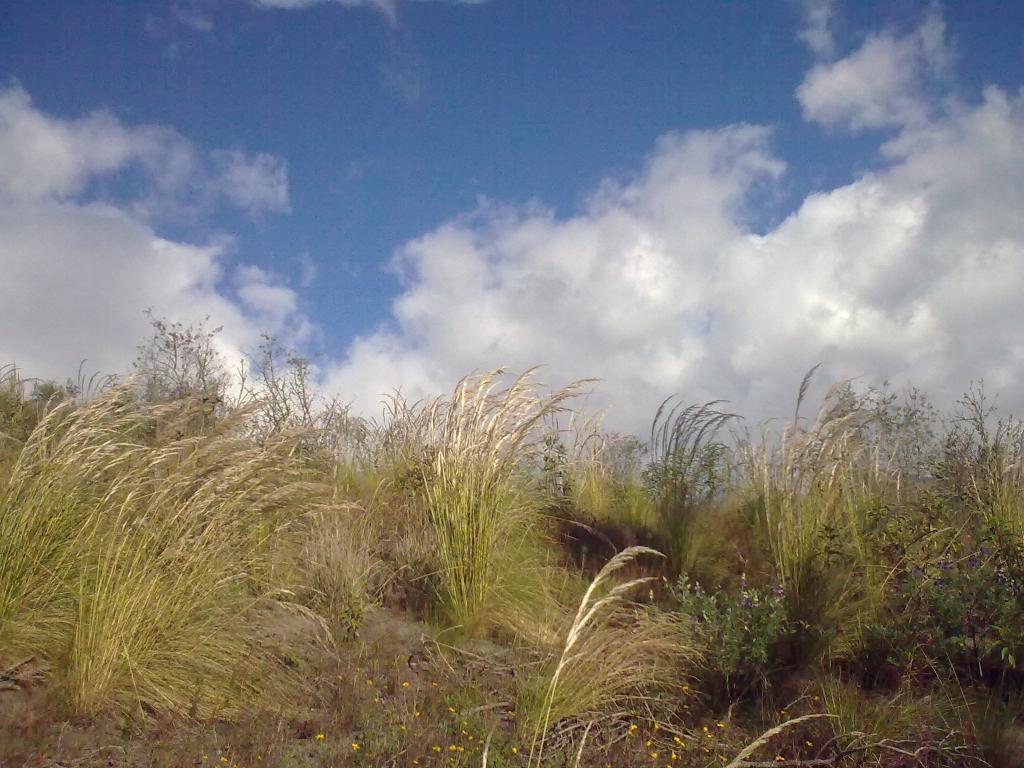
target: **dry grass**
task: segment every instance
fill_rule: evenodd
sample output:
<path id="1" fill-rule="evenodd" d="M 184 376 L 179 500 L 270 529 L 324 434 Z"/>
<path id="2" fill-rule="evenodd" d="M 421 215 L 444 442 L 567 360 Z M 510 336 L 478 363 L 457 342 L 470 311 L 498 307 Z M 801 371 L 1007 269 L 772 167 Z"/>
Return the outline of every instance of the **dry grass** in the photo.
<path id="1" fill-rule="evenodd" d="M 451 397 L 435 400 L 425 408 L 425 425 L 432 459 L 424 471 L 424 490 L 440 566 L 438 577 L 440 606 L 451 621 L 469 629 L 492 621 L 496 607 L 512 598 L 542 563 L 531 562 L 539 508 L 528 474 L 539 447 L 539 427 L 545 418 L 562 408 L 564 403 L 579 392 L 582 383 L 573 384 L 546 396 L 537 393 L 530 370 L 503 387 L 499 370 L 460 381 Z"/>
<path id="2" fill-rule="evenodd" d="M 237 708 L 245 695 L 261 687 L 261 652 L 252 608 L 291 574 L 300 516 L 330 501 L 321 489 L 307 481 L 305 463 L 290 450 L 294 443 L 285 438 L 259 448 L 239 434 L 239 421 L 228 420 L 211 432 L 192 434 L 188 431 L 200 404 L 189 400 L 158 406 L 139 404 L 127 386 L 113 389 L 84 406 L 61 405 L 47 416 L 27 441 L 0 502 L 0 654 L 34 653 L 52 660 L 66 702 L 74 713 L 93 714 L 112 707 L 134 714 L 141 711 L 204 716 Z"/>
<path id="3" fill-rule="evenodd" d="M 303 581 L 312 595 L 309 601 L 340 637 L 349 638 L 357 635 L 367 609 L 381 594 L 386 576 L 382 563 L 374 556 L 372 545 L 376 532 L 365 510 L 352 503 L 319 510 L 309 517 L 301 560 L 306 577 Z"/>
<path id="4" fill-rule="evenodd" d="M 659 612 L 628 600 L 629 593 L 648 583 L 649 579 L 642 578 L 611 585 L 613 575 L 641 556 L 660 554 L 646 547 L 630 547 L 612 558 L 591 582 L 563 634 L 560 646 L 537 678 L 542 684 L 541 688 L 527 687 L 521 707 L 534 731 L 529 762 L 539 764 L 552 726 L 579 726 L 610 718 L 651 717 L 665 706 L 675 704 L 681 693 L 687 666 L 696 663 L 701 657 L 693 628 L 684 617 Z"/>
<path id="5" fill-rule="evenodd" d="M 823 643 L 831 639 L 849 645 L 855 642 L 859 626 L 881 600 L 889 571 L 876 565 L 864 538 L 866 508 L 888 483 L 885 468 L 874 464 L 864 433 L 864 416 L 854 402 L 840 396 L 844 390 L 841 383 L 830 390 L 812 423 L 805 427 L 796 420 L 785 428 L 777 442 L 763 435 L 759 445 L 748 439 L 741 445 L 747 476 L 760 503 L 765 535 L 773 556 L 777 576 L 785 586 L 789 618 L 800 627 L 820 627 Z M 844 648 L 832 643 L 831 652 L 842 653 Z"/>

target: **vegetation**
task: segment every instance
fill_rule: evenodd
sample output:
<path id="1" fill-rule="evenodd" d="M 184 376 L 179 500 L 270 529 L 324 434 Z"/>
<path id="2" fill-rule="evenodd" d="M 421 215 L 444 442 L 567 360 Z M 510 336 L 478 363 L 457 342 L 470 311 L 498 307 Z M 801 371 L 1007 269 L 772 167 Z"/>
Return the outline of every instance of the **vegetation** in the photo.
<path id="1" fill-rule="evenodd" d="M 315 393 L 311 363 L 268 338 L 251 368 L 231 376 L 215 351 L 216 333 L 155 320 L 132 379 L 63 386 L 26 380 L 14 367 L 0 369 L 0 765 L 565 766 L 1015 766 L 1024 764 L 1021 694 L 1024 687 L 1024 426 L 996 416 L 979 387 L 943 420 L 920 394 L 834 386 L 812 419 L 799 416 L 810 378 L 800 388 L 796 413 L 781 426 L 752 429 L 718 403 L 689 406 L 673 399 L 655 412 L 649 442 L 605 433 L 578 411 L 584 382 L 547 392 L 531 372 L 512 378 L 499 371 L 467 377 L 447 396 L 416 404 L 393 396 L 379 421 L 364 421 Z"/>

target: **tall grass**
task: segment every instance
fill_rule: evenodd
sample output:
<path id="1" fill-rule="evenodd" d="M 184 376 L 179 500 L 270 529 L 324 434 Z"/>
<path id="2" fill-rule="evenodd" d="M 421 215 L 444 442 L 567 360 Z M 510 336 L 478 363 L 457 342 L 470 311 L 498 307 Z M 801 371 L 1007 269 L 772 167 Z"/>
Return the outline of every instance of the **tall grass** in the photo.
<path id="1" fill-rule="evenodd" d="M 613 576 L 641 556 L 661 554 L 647 547 L 630 547 L 609 560 L 588 586 L 575 612 L 567 622 L 555 655 L 543 668 L 537 679 L 542 685 L 541 689 L 527 687 L 521 706 L 534 730 L 529 764 L 540 764 L 552 725 L 568 723 L 580 726 L 607 718 L 650 717 L 667 704 L 671 707 L 680 696 L 687 665 L 697 662 L 701 655 L 693 627 L 683 617 L 658 611 L 629 601 L 628 594 L 651 581 L 646 577 L 611 585 Z"/>
<path id="2" fill-rule="evenodd" d="M 451 621 L 470 629 L 489 620 L 488 610 L 518 588 L 516 574 L 522 575 L 529 563 L 531 538 L 535 536 L 539 505 L 528 474 L 538 449 L 539 425 L 579 391 L 582 383 L 573 384 L 546 396 L 536 393 L 531 370 L 504 386 L 499 370 L 482 375 L 461 380 L 451 397 L 434 400 L 425 409 L 426 434 L 431 450 L 430 464 L 424 470 L 424 491 L 440 564 L 439 595 L 441 608 Z"/>
<path id="3" fill-rule="evenodd" d="M 719 401 L 689 406 L 674 404 L 670 398 L 661 404 L 652 423 L 650 440 L 651 460 L 646 472 L 649 487 L 659 525 L 669 541 L 670 561 L 677 572 L 686 571 L 696 556 L 694 535 L 699 515 L 727 484 L 729 451 L 726 445 L 717 439 L 719 433 L 736 415 L 718 409 Z"/>
<path id="4" fill-rule="evenodd" d="M 567 431 L 571 437 L 565 450 L 563 494 L 572 502 L 572 508 L 595 520 L 621 524 L 637 528 L 654 528 L 657 522 L 652 501 L 645 485 L 643 473 L 646 448 L 641 441 L 631 435 L 611 434 L 600 431 L 600 420 L 596 418 L 577 423 L 575 419 Z"/>
<path id="5" fill-rule="evenodd" d="M 994 408 L 981 389 L 969 393 L 960 402 L 962 413 L 946 439 L 947 462 L 959 472 L 964 494 L 980 514 L 993 538 L 1000 543 L 1004 554 L 1016 553 L 1014 566 L 1024 567 L 1024 521 L 1024 423 L 1013 419 L 1000 419 L 994 422 Z"/>
<path id="6" fill-rule="evenodd" d="M 288 560 L 301 515 L 330 501 L 307 477 L 304 463 L 291 450 L 295 443 L 285 438 L 257 447 L 242 435 L 244 414 L 198 434 L 187 432 L 202 402 L 187 400 L 164 405 L 144 405 L 134 400 L 129 385 L 113 389 L 83 406 L 60 405 L 43 420 L 27 441 L 0 500 L 0 654 L 33 653 L 50 659 L 70 710 L 88 716 L 114 706 L 131 713 L 155 711 L 203 716 L 235 709 L 260 686 L 255 667 L 263 660 L 253 609 L 278 582 L 278 562 Z"/>
<path id="7" fill-rule="evenodd" d="M 885 484 L 885 468 L 874 464 L 864 436 L 864 415 L 839 383 L 828 392 L 813 422 L 805 427 L 796 418 L 775 442 L 765 435 L 757 445 L 748 438 L 741 446 L 749 479 L 759 503 L 765 533 L 774 561 L 776 574 L 785 588 L 788 614 L 804 643 L 798 652 L 810 652 L 816 639 L 836 652 L 853 645 L 860 625 L 882 600 L 888 571 L 876 564 L 865 537 L 866 510 Z M 806 377 L 801 387 L 801 401 L 809 383 Z"/>

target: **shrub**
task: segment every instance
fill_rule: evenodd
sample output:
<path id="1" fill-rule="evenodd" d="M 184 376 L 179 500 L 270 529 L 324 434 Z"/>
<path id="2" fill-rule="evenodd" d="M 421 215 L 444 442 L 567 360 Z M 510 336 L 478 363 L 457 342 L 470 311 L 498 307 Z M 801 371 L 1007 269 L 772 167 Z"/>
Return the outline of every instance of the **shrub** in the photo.
<path id="1" fill-rule="evenodd" d="M 709 660 L 704 688 L 718 704 L 741 698 L 758 685 L 766 686 L 776 663 L 775 652 L 778 644 L 790 631 L 786 610 L 785 589 L 781 584 L 753 588 L 743 577 L 738 594 L 706 591 L 697 583 L 691 583 L 684 574 L 670 590 L 673 607 L 681 613 L 695 618 L 702 626 L 709 647 L 714 649 L 714 654 Z"/>

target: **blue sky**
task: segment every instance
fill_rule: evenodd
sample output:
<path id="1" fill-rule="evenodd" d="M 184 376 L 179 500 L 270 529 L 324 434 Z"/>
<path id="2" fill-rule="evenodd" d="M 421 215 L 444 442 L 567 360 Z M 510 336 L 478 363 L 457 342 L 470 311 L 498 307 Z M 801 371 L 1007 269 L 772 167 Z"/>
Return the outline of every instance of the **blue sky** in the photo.
<path id="1" fill-rule="evenodd" d="M 0 355 L 47 375 L 65 375 L 84 356 L 105 369 L 123 369 L 145 327 L 144 309 L 187 320 L 209 313 L 225 325 L 225 350 L 251 350 L 257 325 L 318 356 L 325 386 L 363 402 L 396 385 L 426 393 L 477 367 L 547 364 L 554 378 L 595 375 L 606 379 L 609 401 L 637 400 L 622 411 L 621 424 L 631 428 L 664 395 L 726 396 L 760 416 L 789 401 L 801 371 L 824 358 L 829 373 L 955 389 L 982 375 L 1008 390 L 1020 383 L 1024 359 L 1007 340 L 967 354 L 954 324 L 975 322 L 971 307 L 948 291 L 971 278 L 993 328 L 1020 321 L 1012 301 L 993 301 L 986 279 L 1013 286 L 1024 268 L 1013 216 L 969 211 L 954 199 L 977 174 L 943 174 L 933 161 L 997 167 L 1006 207 L 1019 195 L 1020 88 L 1024 81 L 1024 6 L 1018 3 L 668 2 L 442 1 L 181 0 L 0 2 L 0 69 L 7 112 L 0 111 L 0 173 L 19 232 L 0 236 L 0 266 L 7 265 L 9 296 L 51 292 L 62 299 L 41 322 L 38 302 L 25 302 L 0 333 Z M 960 218 L 956 254 L 933 260 L 946 205 Z M 743 281 L 752 248 L 772 253 L 786 245 L 777 267 Z M 890 297 L 883 288 L 930 267 L 933 284 Z M 976 247 L 995 249 L 1003 269 L 963 272 Z M 999 119 L 1006 152 L 990 158 L 984 118 Z M 774 313 L 791 308 L 785 288 L 800 284 L 801 321 Z M 779 294 L 754 312 L 745 308 L 763 282 Z M 57 171 L 33 179 L 25 158 Z M 875 258 L 874 273 L 849 281 Z M 86 277 L 108 271 L 109 285 Z"/>

